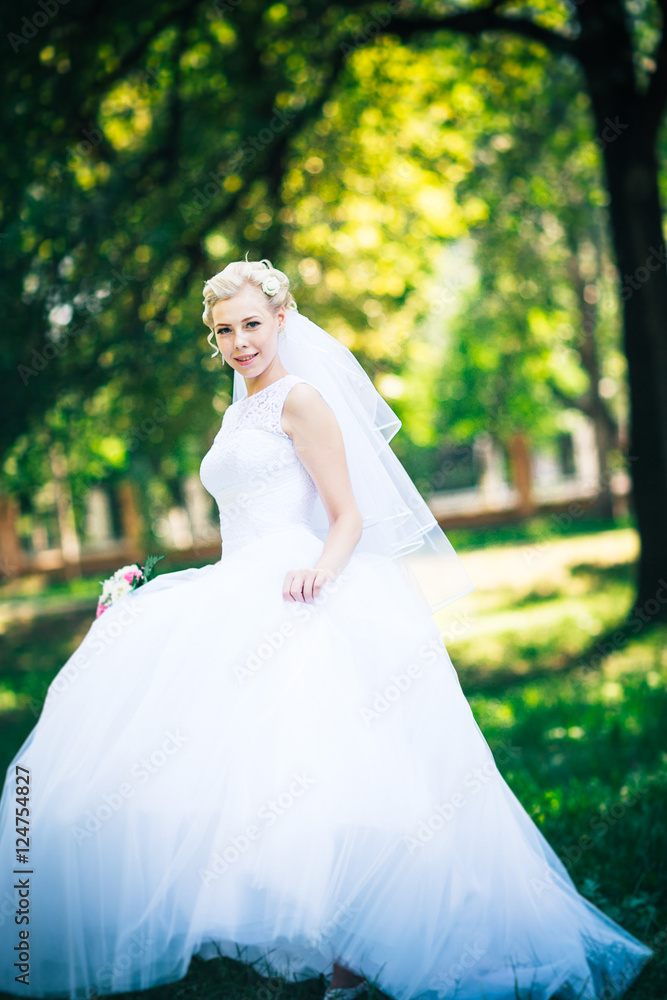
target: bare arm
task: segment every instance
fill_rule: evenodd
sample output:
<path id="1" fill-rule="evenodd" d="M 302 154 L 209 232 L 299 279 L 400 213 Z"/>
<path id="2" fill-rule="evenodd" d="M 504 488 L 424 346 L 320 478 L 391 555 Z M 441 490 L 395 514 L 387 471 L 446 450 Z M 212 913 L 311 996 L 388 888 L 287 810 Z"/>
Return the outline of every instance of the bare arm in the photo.
<path id="1" fill-rule="evenodd" d="M 315 388 L 306 383 L 297 383 L 288 394 L 283 408 L 281 426 L 292 439 L 297 456 L 313 479 L 329 520 L 329 529 L 322 554 L 313 568 L 288 571 L 283 587 L 283 597 L 288 600 L 312 602 L 327 580 L 333 580 L 347 564 L 362 534 L 362 518 L 353 494 L 341 431 L 333 411 Z"/>

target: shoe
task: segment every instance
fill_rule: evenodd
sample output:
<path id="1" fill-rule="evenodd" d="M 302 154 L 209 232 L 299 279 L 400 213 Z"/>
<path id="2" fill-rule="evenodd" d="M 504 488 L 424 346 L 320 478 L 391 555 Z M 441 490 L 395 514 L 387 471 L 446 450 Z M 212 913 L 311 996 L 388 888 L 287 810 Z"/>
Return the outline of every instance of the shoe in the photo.
<path id="1" fill-rule="evenodd" d="M 361 980 L 363 981 L 353 987 L 344 988 L 340 987 L 334 988 L 328 987 L 324 994 L 323 1000 L 353 1000 L 368 989 L 368 984 L 366 980 Z"/>

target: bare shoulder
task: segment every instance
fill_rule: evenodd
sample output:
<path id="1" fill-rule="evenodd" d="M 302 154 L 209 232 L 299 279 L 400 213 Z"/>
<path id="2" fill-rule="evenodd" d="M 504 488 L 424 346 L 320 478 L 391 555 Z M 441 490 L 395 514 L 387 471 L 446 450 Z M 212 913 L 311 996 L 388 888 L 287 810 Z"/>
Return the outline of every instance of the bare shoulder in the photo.
<path id="1" fill-rule="evenodd" d="M 298 382 L 293 385 L 286 396 L 282 411 L 281 424 L 283 429 L 289 436 L 293 436 L 294 432 L 301 429 L 329 423 L 333 415 L 333 411 L 318 390 L 308 382 Z"/>

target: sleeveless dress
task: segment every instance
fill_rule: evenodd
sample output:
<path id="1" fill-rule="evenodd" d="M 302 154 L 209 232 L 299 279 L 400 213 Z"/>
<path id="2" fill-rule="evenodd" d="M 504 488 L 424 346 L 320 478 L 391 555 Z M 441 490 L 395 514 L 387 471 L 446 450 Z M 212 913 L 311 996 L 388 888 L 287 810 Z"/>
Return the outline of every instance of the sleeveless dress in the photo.
<path id="1" fill-rule="evenodd" d="M 28 997 L 88 997 L 146 988 L 185 977 L 193 953 L 208 958 L 221 954 L 253 963 L 260 972 L 299 980 L 330 973 L 334 959 L 363 975 L 396 1000 L 548 998 L 598 998 L 622 994 L 652 952 L 579 894 L 567 871 L 504 781 L 473 716 L 430 611 L 392 560 L 357 552 L 312 606 L 282 600 L 285 572 L 315 564 L 323 545 L 308 526 L 316 489 L 280 422 L 285 397 L 300 378 L 290 374 L 229 407 L 201 469 L 201 480 L 220 506 L 222 560 L 209 566 L 162 574 L 117 602 L 96 621 L 52 682 L 41 716 L 9 768 L 0 805 L 0 990 Z M 29 802 L 29 829 L 16 816 L 17 798 Z M 19 824 L 30 845 L 16 843 Z"/>

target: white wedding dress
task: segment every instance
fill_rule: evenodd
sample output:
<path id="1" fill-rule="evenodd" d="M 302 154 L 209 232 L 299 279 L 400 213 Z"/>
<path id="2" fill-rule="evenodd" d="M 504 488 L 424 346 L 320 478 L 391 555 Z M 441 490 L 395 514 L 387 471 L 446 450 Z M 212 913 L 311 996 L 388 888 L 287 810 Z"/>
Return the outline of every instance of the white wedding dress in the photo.
<path id="1" fill-rule="evenodd" d="M 280 423 L 284 399 L 299 377 L 290 374 L 228 408 L 213 446 L 202 462 L 201 478 L 220 506 L 223 555 L 217 564 L 160 575 L 116 603 L 97 620 L 51 684 L 40 719 L 9 768 L 0 809 L 0 989 L 22 996 L 93 996 L 145 988 L 185 977 L 192 955 L 241 957 L 266 974 L 301 979 L 330 974 L 334 959 L 364 975 L 395 1000 L 597 998 L 621 994 L 652 952 L 577 893 L 568 873 L 498 772 L 428 608 L 393 560 L 359 552 L 313 605 L 284 602 L 281 590 L 286 571 L 314 565 L 323 546 L 308 526 L 316 489 Z M 17 769 L 30 777 L 29 850 L 17 843 Z M 31 968 L 22 982 L 22 957 Z"/>

